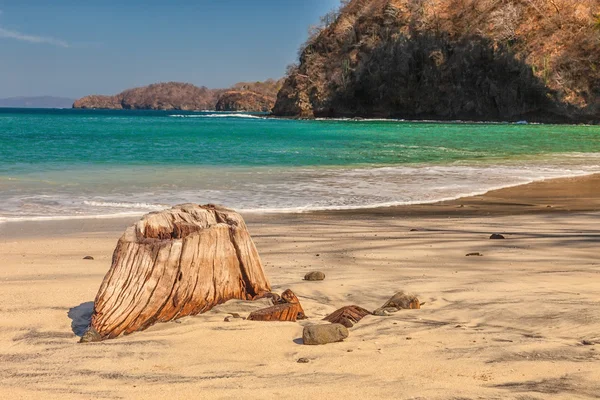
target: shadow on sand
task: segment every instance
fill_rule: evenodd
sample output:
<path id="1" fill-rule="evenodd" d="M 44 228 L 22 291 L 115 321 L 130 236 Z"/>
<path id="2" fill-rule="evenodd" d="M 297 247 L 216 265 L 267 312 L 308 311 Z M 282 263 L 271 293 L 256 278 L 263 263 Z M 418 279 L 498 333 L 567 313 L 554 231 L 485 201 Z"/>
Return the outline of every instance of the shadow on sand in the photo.
<path id="1" fill-rule="evenodd" d="M 86 302 L 79 305 L 70 309 L 68 313 L 68 317 L 72 320 L 71 327 L 74 334 L 80 337 L 83 336 L 86 331 L 90 325 L 93 312 L 94 308 L 94 301 L 89 301 L 91 302 Z"/>

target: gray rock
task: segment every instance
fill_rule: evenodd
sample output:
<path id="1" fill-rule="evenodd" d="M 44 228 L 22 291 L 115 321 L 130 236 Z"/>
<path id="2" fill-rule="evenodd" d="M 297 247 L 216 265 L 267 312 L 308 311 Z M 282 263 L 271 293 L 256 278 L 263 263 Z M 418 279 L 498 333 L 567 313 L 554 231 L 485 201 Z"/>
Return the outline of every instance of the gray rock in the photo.
<path id="1" fill-rule="evenodd" d="M 84 334 L 81 338 L 79 342 L 80 343 L 100 342 L 102 339 L 98 332 L 93 328 L 91 326 Z"/>
<path id="2" fill-rule="evenodd" d="M 419 300 L 415 295 L 411 294 L 407 294 L 401 291 L 393 295 L 380 309 L 384 309 L 395 308 L 396 310 L 405 309 L 419 309 L 421 304 Z M 386 311 L 391 311 L 390 309 Z"/>
<path id="3" fill-rule="evenodd" d="M 347 328 L 340 324 L 326 324 L 322 325 L 309 325 L 304 327 L 303 334 L 303 343 L 306 345 L 320 345 L 330 343 L 338 342 L 342 341 L 349 336 L 349 332 Z"/>
<path id="4" fill-rule="evenodd" d="M 379 308 L 373 311 L 373 315 L 378 316 L 388 316 L 395 312 L 399 311 L 399 309 L 395 307 L 387 307 L 383 308 Z"/>
<path id="5" fill-rule="evenodd" d="M 304 277 L 304 280 L 311 281 L 321 281 L 325 279 L 325 275 L 323 272 L 319 271 L 308 272 Z"/>
<path id="6" fill-rule="evenodd" d="M 499 234 L 495 233 L 490 236 L 490 239 L 505 239 L 505 237 L 501 234 Z"/>

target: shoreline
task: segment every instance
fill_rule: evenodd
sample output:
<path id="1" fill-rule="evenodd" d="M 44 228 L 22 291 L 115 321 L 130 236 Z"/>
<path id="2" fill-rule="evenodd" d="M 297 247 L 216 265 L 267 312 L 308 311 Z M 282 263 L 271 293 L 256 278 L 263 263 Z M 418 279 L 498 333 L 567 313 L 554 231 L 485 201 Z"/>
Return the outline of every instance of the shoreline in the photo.
<path id="1" fill-rule="evenodd" d="M 431 203 L 349 209 L 327 210 L 317 210 L 302 212 L 241 212 L 247 223 L 312 221 L 342 219 L 358 219 L 404 217 L 443 217 L 447 218 L 458 217 L 499 216 L 552 213 L 585 212 L 600 212 L 600 173 L 590 175 L 550 179 L 488 191 L 484 194 Z M 0 221 L 0 239 L 15 237 L 23 238 L 74 234 L 79 233 L 122 232 L 128 226 L 138 220 L 145 212 L 125 216 L 116 215 L 112 216 L 66 218 L 62 219 Z"/>
<path id="2" fill-rule="evenodd" d="M 600 210 L 600 173 L 595 173 L 589 175 L 549 179 L 492 190 L 483 194 L 426 204 L 401 205 L 397 206 L 372 208 L 359 210 L 336 210 L 335 213 L 350 214 L 354 212 L 359 214 L 413 216 L 471 216 L 494 215 L 520 215 L 534 213 L 596 212 Z"/>
<path id="3" fill-rule="evenodd" d="M 415 119 L 395 117 L 365 117 L 359 116 L 337 117 L 325 117 L 319 116 L 309 117 L 278 115 L 257 111 L 238 110 L 222 111 L 205 109 L 201 110 L 163 109 L 135 108 L 137 109 L 108 108 L 67 107 L 67 108 L 44 107 L 40 108 L 32 107 L 0 107 L 0 110 L 4 109 L 9 110 L 27 109 L 36 110 L 65 110 L 98 111 L 142 111 L 176 112 L 195 113 L 245 114 L 262 117 L 260 119 L 279 120 L 321 121 L 392 122 L 423 123 L 435 123 L 442 124 L 446 123 L 455 124 L 506 124 L 511 125 L 524 123 L 531 125 L 562 125 L 585 126 L 595 126 L 600 125 L 600 121 L 588 118 L 576 119 L 563 118 L 543 120 L 529 120 L 526 118 L 516 119 L 511 121 L 498 119 L 482 120 L 477 119 L 473 120 L 466 119 L 462 120 L 454 119 L 431 119 L 425 118 L 419 119 Z"/>
<path id="4" fill-rule="evenodd" d="M 599 306 L 600 174 L 586 177 L 556 179 L 489 192 L 484 195 L 428 205 L 362 210 L 292 214 L 244 214 L 274 293 L 290 289 L 296 293 L 309 319 L 297 322 L 257 322 L 231 317 L 232 312 L 245 316 L 252 310 L 264 307 L 264 303 L 231 301 L 202 314 L 152 326 L 144 331 L 94 344 L 78 344 L 81 327 L 87 323 L 99 287 L 111 264 L 117 238 L 138 218 L 0 223 L 0 308 L 3 320 L 0 335 L 0 398 L 133 398 L 160 399 L 168 392 L 175 398 L 194 398 L 201 392 L 205 398 L 244 398 L 250 393 L 298 399 L 330 397 L 401 398 L 493 398 L 538 399 L 550 394 L 557 399 L 596 398 L 600 388 L 600 327 Z M 399 290 L 415 294 L 424 305 L 420 310 L 403 310 L 386 317 L 367 316 L 350 329 L 350 336 L 342 342 L 318 346 L 303 346 L 301 339 L 304 325 L 321 323 L 324 316 L 351 303 L 374 311 Z M 305 281 L 302 276 L 317 269 L 327 276 L 320 282 Z M 502 233 L 506 240 L 489 240 L 491 233 Z M 309 364 L 296 362 L 301 358 L 309 359 Z"/>

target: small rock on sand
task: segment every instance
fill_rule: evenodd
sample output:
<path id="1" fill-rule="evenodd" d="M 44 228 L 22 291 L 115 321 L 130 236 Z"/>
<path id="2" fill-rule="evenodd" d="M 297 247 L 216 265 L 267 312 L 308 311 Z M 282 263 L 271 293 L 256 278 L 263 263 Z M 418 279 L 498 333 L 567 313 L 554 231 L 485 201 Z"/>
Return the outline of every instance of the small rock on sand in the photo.
<path id="1" fill-rule="evenodd" d="M 311 361 L 307 358 L 299 358 L 297 361 L 297 363 L 308 363 Z"/>
<path id="2" fill-rule="evenodd" d="M 308 273 L 304 276 L 304 280 L 311 281 L 321 281 L 325 279 L 325 275 L 323 272 L 319 271 L 313 271 Z"/>
<path id="3" fill-rule="evenodd" d="M 467 257 L 474 256 L 482 256 L 484 255 L 478 252 L 473 252 L 471 253 L 467 253 L 466 255 Z"/>
<path id="4" fill-rule="evenodd" d="M 81 338 L 79 342 L 79 343 L 83 343 L 100 342 L 102 339 L 100 335 L 94 328 L 90 327 L 84 334 Z"/>
<path id="5" fill-rule="evenodd" d="M 422 304 L 416 296 L 411 294 L 406 294 L 402 291 L 397 293 L 391 298 L 381 307 L 373 312 L 374 315 L 381 316 L 385 316 L 402 309 L 420 309 L 421 304 Z"/>
<path id="6" fill-rule="evenodd" d="M 490 236 L 490 239 L 505 239 L 505 237 L 501 234 L 495 233 Z"/>
<path id="7" fill-rule="evenodd" d="M 347 328 L 340 324 L 326 324 L 322 325 L 309 325 L 304 327 L 303 332 L 303 343 L 306 345 L 320 345 L 330 343 L 338 342 L 342 341 L 349 336 L 349 332 Z"/>
<path id="8" fill-rule="evenodd" d="M 87 255 L 89 256 L 86 256 L 82 259 L 87 260 L 94 260 L 94 257 Z"/>

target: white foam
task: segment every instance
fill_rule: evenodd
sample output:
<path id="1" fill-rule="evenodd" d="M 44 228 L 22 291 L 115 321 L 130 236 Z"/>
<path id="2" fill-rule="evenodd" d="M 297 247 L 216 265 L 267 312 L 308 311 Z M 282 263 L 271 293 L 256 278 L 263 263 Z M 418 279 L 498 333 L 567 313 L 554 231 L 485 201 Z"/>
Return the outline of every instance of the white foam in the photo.
<path id="1" fill-rule="evenodd" d="M 555 179 L 588 176 L 596 173 L 581 173 L 579 174 L 558 175 L 551 178 L 530 179 L 517 183 L 493 186 L 478 191 L 464 192 L 459 193 L 453 196 L 445 197 L 439 197 L 427 200 L 403 201 L 395 201 L 358 205 L 324 206 L 311 206 L 280 208 L 260 208 L 238 209 L 239 212 L 252 213 L 306 213 L 316 211 L 334 211 L 353 210 L 368 209 L 425 204 L 433 204 L 441 202 L 450 201 L 468 197 L 484 195 L 489 192 L 497 190 L 510 188 L 533 183 L 546 181 L 548 179 Z"/>
<path id="2" fill-rule="evenodd" d="M 155 204 L 145 203 L 135 203 L 115 202 L 93 201 L 87 201 L 87 200 L 83 202 L 83 204 L 95 207 L 120 208 L 140 209 L 147 210 L 162 210 L 168 207 L 168 205 Z"/>
<path id="3" fill-rule="evenodd" d="M 588 175 L 600 172 L 599 154 L 574 153 L 549 155 L 512 160 L 495 160 L 493 165 L 476 162 L 467 162 L 437 165 L 412 165 L 345 167 L 294 167 L 206 168 L 186 167 L 164 168 L 158 177 L 153 168 L 137 174 L 126 182 L 116 178 L 110 184 L 106 181 L 100 187 L 76 185 L 22 186 L 5 182 L 7 190 L 0 193 L 0 222 L 36 220 L 59 220 L 134 216 L 167 208 L 171 205 L 186 203 L 218 203 L 247 213 L 297 213 L 326 210 L 346 210 L 432 203 L 485 193 L 489 191 L 548 179 Z M 105 172 L 108 176 L 121 177 L 119 171 Z"/>
<path id="4" fill-rule="evenodd" d="M 212 114 L 178 114 L 170 115 L 170 117 L 183 118 L 235 118 L 256 119 L 266 119 L 266 117 L 256 115 L 241 113 L 226 113 L 228 114 L 220 113 L 216 113 Z"/>
<path id="5" fill-rule="evenodd" d="M 29 216 L 7 217 L 0 217 L 0 224 L 11 222 L 23 222 L 46 221 L 80 220 L 93 219 L 114 219 L 141 216 L 147 213 L 143 211 L 139 211 L 135 212 L 124 212 L 111 214 L 69 215 L 45 216 Z"/>

